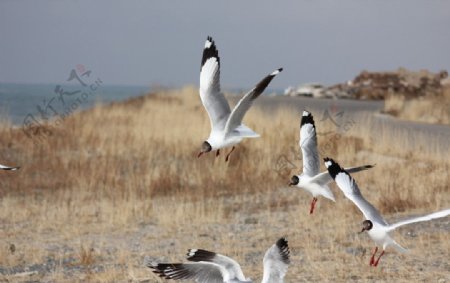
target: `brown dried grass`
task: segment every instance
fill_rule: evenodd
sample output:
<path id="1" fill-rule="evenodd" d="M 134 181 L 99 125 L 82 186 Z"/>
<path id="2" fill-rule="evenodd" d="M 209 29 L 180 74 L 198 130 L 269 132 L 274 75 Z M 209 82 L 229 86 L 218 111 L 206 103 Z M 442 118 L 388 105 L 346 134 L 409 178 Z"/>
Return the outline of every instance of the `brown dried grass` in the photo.
<path id="1" fill-rule="evenodd" d="M 431 95 L 412 99 L 408 99 L 399 94 L 392 95 L 385 99 L 385 107 L 384 112 L 385 112 L 401 119 L 434 124 L 443 124 L 450 125 L 450 86 L 448 86 L 443 88 L 441 95 Z"/>
<path id="2" fill-rule="evenodd" d="M 167 91 L 78 113 L 66 119 L 60 127 L 53 128 L 53 134 L 40 142 L 27 138 L 21 130 L 6 124 L 0 125 L 0 144 L 7 144 L 1 151 L 4 164 L 24 166 L 17 172 L 0 172 L 0 249 L 7 250 L 12 243 L 16 245 L 16 253 L 0 252 L 0 268 L 10 268 L 42 263 L 51 260 L 59 262 L 51 273 L 39 273 L 38 280 L 115 282 L 148 280 L 159 282 L 142 264 L 143 255 L 149 254 L 164 260 L 181 260 L 185 249 L 196 246 L 216 250 L 240 260 L 246 273 L 253 278 L 260 276 L 263 253 L 279 236 L 288 235 L 294 262 L 287 274 L 290 281 L 392 280 L 400 278 L 412 280 L 446 277 L 445 264 L 420 274 L 411 271 L 412 257 L 403 265 L 393 253 L 386 261 L 386 270 L 365 269 L 370 242 L 355 236 L 361 216 L 357 209 L 336 190 L 337 203 L 321 199 L 313 218 L 307 214 L 310 195 L 285 186 L 291 175 L 300 170 L 298 143 L 298 116 L 293 113 L 279 110 L 269 117 L 255 106 L 246 117 L 246 124 L 261 134 L 262 138 L 244 141 L 233 154 L 229 163 L 224 163 L 224 153 L 217 159 L 212 153 L 197 160 L 196 155 L 209 130 L 209 121 L 200 103 L 196 89 L 188 87 L 181 90 Z M 346 166 L 376 163 L 375 169 L 354 176 L 366 196 L 385 215 L 393 213 L 423 213 L 449 206 L 450 161 L 430 142 L 428 152 L 413 154 L 408 144 L 409 136 L 401 133 L 393 135 L 388 125 L 375 128 L 368 117 L 359 121 L 355 126 L 336 135 L 334 124 L 316 121 L 319 134 L 319 149 L 322 157 L 330 156 Z M 431 236 L 435 246 L 428 246 L 426 234 L 423 242 L 414 242 L 414 250 L 427 256 L 422 258 L 423 265 L 439 259 L 449 251 L 448 232 L 436 230 Z M 69 273 L 64 259 L 77 258 L 80 265 L 89 265 L 90 269 Z M 346 253 L 344 249 L 361 249 L 354 253 Z M 5 279 L 15 281 L 14 275 L 6 275 Z M 96 265 L 103 268 L 92 272 Z M 79 243 L 93 243 L 86 246 Z"/>

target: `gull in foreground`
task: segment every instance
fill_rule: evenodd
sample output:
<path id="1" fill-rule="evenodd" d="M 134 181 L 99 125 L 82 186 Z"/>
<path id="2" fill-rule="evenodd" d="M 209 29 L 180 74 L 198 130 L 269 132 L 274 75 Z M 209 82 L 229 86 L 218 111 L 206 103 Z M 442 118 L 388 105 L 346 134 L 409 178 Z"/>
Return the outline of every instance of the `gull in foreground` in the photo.
<path id="1" fill-rule="evenodd" d="M 13 167 L 2 165 L 0 163 L 0 169 L 3 170 L 17 170 L 21 168 L 19 167 Z"/>
<path id="2" fill-rule="evenodd" d="M 215 150 L 218 157 L 221 148 L 233 147 L 226 157 L 227 162 L 231 153 L 235 149 L 235 145 L 242 141 L 245 138 L 256 138 L 260 136 L 242 123 L 242 119 L 251 106 L 253 102 L 265 89 L 276 75 L 282 71 L 282 68 L 277 69 L 260 81 L 256 86 L 243 96 L 231 112 L 229 104 L 220 90 L 220 60 L 215 43 L 211 37 L 208 37 L 204 47 L 201 65 L 200 78 L 200 86 L 199 91 L 201 100 L 210 118 L 211 130 L 210 134 L 207 140 L 203 142 L 201 149 L 198 155 L 198 157 L 205 153 Z"/>
<path id="3" fill-rule="evenodd" d="M 147 267 L 151 268 L 153 272 L 164 278 L 178 280 L 191 279 L 199 283 L 252 283 L 251 279 L 245 278 L 240 266 L 236 261 L 226 256 L 200 249 L 190 249 L 187 255 L 187 259 L 193 262 L 185 263 L 159 263 L 151 262 L 146 256 L 144 263 Z M 282 283 L 290 262 L 290 253 L 287 240 L 285 238 L 281 238 L 266 251 L 263 261 L 264 271 L 262 283 Z"/>
<path id="4" fill-rule="evenodd" d="M 297 187 L 305 190 L 313 195 L 310 210 L 310 214 L 313 213 L 317 200 L 317 196 L 322 196 L 331 200 L 335 201 L 334 195 L 328 186 L 333 180 L 326 170 L 320 174 L 320 163 L 317 145 L 317 140 L 315 124 L 312 114 L 307 111 L 303 111 L 300 127 L 300 141 L 299 143 L 303 158 L 303 171 L 301 175 L 293 175 L 289 184 L 291 186 L 297 186 Z M 349 172 L 357 172 L 368 169 L 373 167 L 373 165 L 365 165 L 357 167 L 347 168 L 345 169 Z"/>
<path id="5" fill-rule="evenodd" d="M 347 198 L 351 200 L 361 211 L 366 219 L 363 222 L 363 227 L 360 233 L 367 231 L 370 237 L 377 245 L 372 254 L 370 261 L 370 266 L 377 266 L 387 247 L 391 245 L 400 252 L 406 252 L 407 250 L 399 245 L 397 242 L 390 237 L 389 233 L 399 227 L 408 224 L 426 221 L 444 217 L 450 214 L 450 209 L 448 209 L 422 216 L 408 219 L 392 224 L 388 224 L 373 205 L 366 200 L 362 195 L 354 179 L 349 174 L 349 173 L 333 160 L 329 158 L 325 158 L 324 161 L 329 173 L 335 181 L 338 186 Z M 381 246 L 383 250 L 377 259 L 375 261 L 375 257 L 378 250 L 378 246 Z"/>

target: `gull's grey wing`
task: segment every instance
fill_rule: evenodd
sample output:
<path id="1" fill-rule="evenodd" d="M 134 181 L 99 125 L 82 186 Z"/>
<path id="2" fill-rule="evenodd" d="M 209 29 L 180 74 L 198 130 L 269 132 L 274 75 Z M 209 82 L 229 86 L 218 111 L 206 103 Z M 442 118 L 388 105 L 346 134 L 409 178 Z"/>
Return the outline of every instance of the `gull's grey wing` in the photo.
<path id="1" fill-rule="evenodd" d="M 388 227 L 388 231 L 391 231 L 401 226 L 413 223 L 427 221 L 439 218 L 445 217 L 449 215 L 450 215 L 450 209 L 446 209 L 438 212 L 433 213 L 423 216 L 406 219 L 390 225 Z"/>
<path id="2" fill-rule="evenodd" d="M 376 208 L 363 197 L 354 179 L 350 176 L 348 172 L 332 159 L 326 157 L 324 160 L 329 173 L 345 196 L 349 199 L 358 207 L 365 217 L 367 219 L 380 224 L 384 225 L 388 225 L 384 218 L 380 214 Z"/>
<path id="3" fill-rule="evenodd" d="M 303 111 L 302 117 L 300 125 L 300 138 L 299 145 L 302 152 L 303 168 L 303 174 L 312 177 L 316 176 L 320 171 L 320 163 L 319 156 L 317 148 L 317 141 L 316 130 L 314 121 L 313 117 L 311 113 L 307 111 Z"/>
<path id="4" fill-rule="evenodd" d="M 13 167 L 2 165 L 0 163 L 0 169 L 3 170 L 17 170 L 21 168 L 19 167 Z"/>
<path id="5" fill-rule="evenodd" d="M 270 248 L 267 251 L 264 257 L 263 261 L 264 269 L 264 273 L 262 283 L 282 283 L 287 271 L 290 260 L 290 252 L 288 242 L 285 238 L 281 238 Z"/>
<path id="6" fill-rule="evenodd" d="M 245 281 L 245 277 L 239 264 L 234 260 L 226 256 L 209 251 L 201 249 L 189 249 L 187 255 L 187 260 L 195 262 L 211 262 L 216 264 L 224 268 L 228 273 L 230 278 L 233 279 L 235 278 L 241 281 Z"/>
<path id="7" fill-rule="evenodd" d="M 329 173 L 327 171 L 317 174 L 315 177 L 311 179 L 311 182 L 317 183 L 320 185 L 326 185 L 332 182 L 334 180 L 333 179 Z M 362 166 L 345 168 L 343 169 L 349 173 L 354 173 L 369 169 L 374 167 L 376 165 L 364 165 Z"/>
<path id="8" fill-rule="evenodd" d="M 266 88 L 274 77 L 284 69 L 280 68 L 268 75 L 257 84 L 254 88 L 244 95 L 234 108 L 229 117 L 225 127 L 225 133 L 230 133 L 231 132 L 242 123 L 242 120 L 245 114 L 251 106 L 253 102 Z"/>
<path id="9" fill-rule="evenodd" d="M 220 91 L 220 60 L 215 43 L 211 37 L 208 37 L 205 43 L 205 47 L 203 51 L 200 74 L 200 86 L 199 91 L 201 100 L 209 116 L 212 131 L 224 129 L 226 122 L 230 114 L 230 107 L 224 96 Z"/>
<path id="10" fill-rule="evenodd" d="M 160 263 L 146 262 L 145 265 L 149 268 L 156 274 L 165 279 L 182 280 L 189 279 L 194 280 L 199 283 L 220 283 L 227 282 L 228 278 L 225 270 L 216 264 L 207 262 L 185 263 Z"/>

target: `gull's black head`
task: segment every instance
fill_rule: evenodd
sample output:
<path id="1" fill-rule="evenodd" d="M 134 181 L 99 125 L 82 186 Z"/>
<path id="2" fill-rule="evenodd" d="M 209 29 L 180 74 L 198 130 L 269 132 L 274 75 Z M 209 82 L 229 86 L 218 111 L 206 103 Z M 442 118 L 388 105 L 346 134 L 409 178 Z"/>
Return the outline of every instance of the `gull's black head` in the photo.
<path id="1" fill-rule="evenodd" d="M 201 151 L 205 153 L 209 152 L 213 149 L 212 148 L 209 142 L 205 141 L 202 143 L 202 147 Z"/>
<path id="2" fill-rule="evenodd" d="M 299 182 L 299 177 L 295 175 L 294 174 L 291 178 L 291 182 L 290 180 L 289 186 L 297 185 Z"/>
<path id="3" fill-rule="evenodd" d="M 205 141 L 202 144 L 201 150 L 198 155 L 198 158 L 204 153 L 210 152 L 212 149 L 212 147 L 209 142 Z"/>
<path id="4" fill-rule="evenodd" d="M 362 232 L 371 230 L 373 228 L 373 224 L 372 221 L 368 220 L 364 220 L 362 224 L 363 224 L 363 227 L 360 233 L 362 233 Z"/>

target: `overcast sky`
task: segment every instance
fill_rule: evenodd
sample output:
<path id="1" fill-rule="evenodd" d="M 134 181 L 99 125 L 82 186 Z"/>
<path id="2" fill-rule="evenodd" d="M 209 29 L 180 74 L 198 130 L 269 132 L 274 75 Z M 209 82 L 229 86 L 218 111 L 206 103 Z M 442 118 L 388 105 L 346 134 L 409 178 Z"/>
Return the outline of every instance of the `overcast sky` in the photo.
<path id="1" fill-rule="evenodd" d="M 86 0 L 68 1 L 46 0 L 41 1 L 3 0 L 0 4 L 0 82 L 57 83 L 64 82 L 75 65 L 83 64 L 107 84 L 118 84 L 179 86 L 187 84 L 198 84 L 201 53 L 207 34 L 215 39 L 221 58 L 222 85 L 226 88 L 248 88 L 275 68 L 284 67 L 285 71 L 272 83 L 271 87 L 280 88 L 306 82 L 321 82 L 327 84 L 345 81 L 352 78 L 362 70 L 392 70 L 401 66 L 416 70 L 425 68 L 433 71 L 450 70 L 450 1 L 382 0 L 378 1 L 335 1 L 259 1 L 96 1 Z"/>

